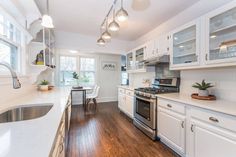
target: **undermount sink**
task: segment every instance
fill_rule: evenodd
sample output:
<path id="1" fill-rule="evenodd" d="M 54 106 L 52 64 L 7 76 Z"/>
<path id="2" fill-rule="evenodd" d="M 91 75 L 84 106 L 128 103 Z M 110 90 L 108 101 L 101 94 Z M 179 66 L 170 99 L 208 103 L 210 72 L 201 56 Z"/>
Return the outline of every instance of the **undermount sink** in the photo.
<path id="1" fill-rule="evenodd" d="M 18 121 L 22 121 L 26 120 L 35 119 L 43 116 L 47 114 L 53 106 L 53 104 L 38 104 L 40 105 L 27 106 L 23 106 L 11 109 L 7 111 L 0 114 L 0 123 L 5 123 Z"/>

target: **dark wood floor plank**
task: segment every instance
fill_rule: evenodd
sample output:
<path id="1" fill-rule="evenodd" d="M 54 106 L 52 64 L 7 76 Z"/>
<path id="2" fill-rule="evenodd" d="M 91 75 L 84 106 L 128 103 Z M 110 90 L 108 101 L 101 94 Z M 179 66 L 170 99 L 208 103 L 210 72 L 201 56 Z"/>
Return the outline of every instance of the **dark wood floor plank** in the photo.
<path id="1" fill-rule="evenodd" d="M 72 111 L 71 126 L 69 136 L 69 141 L 68 150 L 65 157 L 174 157 L 176 156 L 171 150 L 161 143 L 152 141 L 139 130 L 129 121 L 121 114 L 120 114 L 117 106 L 117 102 L 111 102 L 109 103 L 102 103 L 98 104 L 98 109 L 96 113 L 85 114 L 81 106 L 73 106 Z"/>

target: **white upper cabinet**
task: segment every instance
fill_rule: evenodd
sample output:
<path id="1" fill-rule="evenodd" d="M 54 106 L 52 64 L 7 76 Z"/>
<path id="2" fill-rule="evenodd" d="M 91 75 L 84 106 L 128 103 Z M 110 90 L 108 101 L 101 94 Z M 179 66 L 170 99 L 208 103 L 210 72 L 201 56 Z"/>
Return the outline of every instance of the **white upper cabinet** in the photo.
<path id="1" fill-rule="evenodd" d="M 170 45 L 169 38 L 170 38 L 169 34 L 163 34 L 165 35 L 161 35 L 156 38 L 156 39 L 148 41 L 145 45 L 146 48 L 145 55 L 144 59 L 147 60 L 152 59 L 159 56 L 167 54 L 169 54 Z"/>
<path id="2" fill-rule="evenodd" d="M 205 16 L 206 30 L 206 52 L 205 56 L 206 64 L 225 64 L 223 63 L 231 64 L 235 64 L 236 58 L 236 3 L 234 2 L 235 3 L 230 3 L 218 9 L 211 12 Z"/>
<path id="3" fill-rule="evenodd" d="M 135 69 L 143 69 L 144 67 L 144 55 L 146 50 L 146 46 L 144 45 L 140 47 L 135 50 Z"/>
<path id="4" fill-rule="evenodd" d="M 171 54 L 170 52 L 171 60 L 171 69 L 181 69 L 187 67 L 191 67 L 196 66 L 200 64 L 200 60 L 199 56 L 200 52 L 200 34 L 201 34 L 200 30 L 201 26 L 200 19 L 197 19 L 173 31 L 172 34 L 170 41 L 171 49 Z"/>
<path id="5" fill-rule="evenodd" d="M 134 53 L 133 52 L 129 52 L 126 56 L 127 66 L 127 70 L 131 70 L 134 69 L 134 61 L 135 63 L 134 57 Z"/>
<path id="6" fill-rule="evenodd" d="M 159 56 L 164 55 L 168 55 L 170 52 L 170 46 L 171 36 L 168 32 L 167 34 L 161 35 L 159 37 L 156 41 L 157 48 L 156 49 L 157 53 Z"/>
<path id="7" fill-rule="evenodd" d="M 152 58 L 156 56 L 155 45 L 155 40 L 151 40 L 149 41 L 144 45 L 146 45 L 146 49 L 144 59 L 147 60 Z"/>

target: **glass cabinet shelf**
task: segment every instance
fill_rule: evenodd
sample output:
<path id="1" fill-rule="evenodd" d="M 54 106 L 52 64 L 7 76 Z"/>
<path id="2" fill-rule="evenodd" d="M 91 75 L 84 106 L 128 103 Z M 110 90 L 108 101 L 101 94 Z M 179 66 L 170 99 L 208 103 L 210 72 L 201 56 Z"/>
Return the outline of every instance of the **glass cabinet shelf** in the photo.
<path id="1" fill-rule="evenodd" d="M 180 31 L 173 34 L 173 64 L 181 64 L 188 63 L 197 62 L 196 47 L 196 41 L 197 43 L 196 34 L 196 25 L 193 25 L 193 26 L 186 28 Z"/>
<path id="2" fill-rule="evenodd" d="M 220 60 L 225 59 L 232 58 L 236 57 L 236 8 L 233 8 L 229 10 L 210 18 L 209 19 L 209 60 Z"/>

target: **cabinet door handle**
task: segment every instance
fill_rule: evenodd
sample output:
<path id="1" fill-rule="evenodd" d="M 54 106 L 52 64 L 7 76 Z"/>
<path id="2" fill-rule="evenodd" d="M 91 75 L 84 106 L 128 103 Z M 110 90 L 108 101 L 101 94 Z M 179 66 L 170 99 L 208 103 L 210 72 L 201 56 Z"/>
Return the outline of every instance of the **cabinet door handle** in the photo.
<path id="1" fill-rule="evenodd" d="M 183 120 L 181 124 L 182 128 L 184 128 L 184 122 Z"/>
<path id="2" fill-rule="evenodd" d="M 167 107 L 172 108 L 172 105 L 168 104 L 167 103 Z"/>
<path id="3" fill-rule="evenodd" d="M 207 62 L 208 58 L 208 54 L 205 55 L 205 59 Z"/>
<path id="4" fill-rule="evenodd" d="M 209 117 L 209 120 L 214 122 L 218 123 L 219 121 L 217 118 L 213 117 Z"/>
<path id="5" fill-rule="evenodd" d="M 195 125 L 191 124 L 191 132 L 194 132 L 194 126 Z"/>

